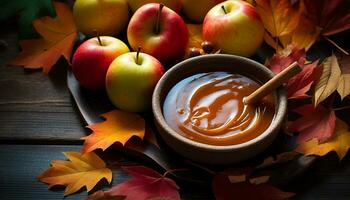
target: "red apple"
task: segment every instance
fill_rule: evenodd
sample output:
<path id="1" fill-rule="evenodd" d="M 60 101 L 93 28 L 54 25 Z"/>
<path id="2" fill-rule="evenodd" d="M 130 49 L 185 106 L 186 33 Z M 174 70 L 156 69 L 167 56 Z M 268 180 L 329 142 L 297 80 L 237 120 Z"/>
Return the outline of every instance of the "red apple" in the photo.
<path id="1" fill-rule="evenodd" d="M 120 40 L 116 38 L 108 36 L 102 36 L 98 38 L 96 37 L 88 40 L 81 44 L 75 52 L 73 56 L 72 65 L 72 70 L 74 74 L 80 85 L 88 89 L 103 89 L 105 86 L 105 79 L 108 68 L 110 64 L 115 58 L 124 53 L 129 52 L 129 48 Z"/>
<path id="2" fill-rule="evenodd" d="M 187 26 L 181 17 L 175 12 L 168 8 L 163 6 L 162 4 L 151 3 L 145 5 L 138 9 L 132 17 L 128 26 L 127 37 L 130 45 L 134 50 L 138 48 L 138 46 L 142 46 L 143 52 L 153 56 L 162 62 L 172 61 L 182 56 L 185 52 L 189 37 Z"/>
<path id="3" fill-rule="evenodd" d="M 203 38 L 212 43 L 224 53 L 233 54 L 244 56 L 252 56 L 260 46 L 263 40 L 264 31 L 264 27 L 260 17 L 253 6 L 246 2 L 241 0 L 230 0 L 221 3 L 213 7 L 207 14 L 204 20 L 203 27 Z"/>
<path id="4" fill-rule="evenodd" d="M 117 107 L 123 110 L 134 112 L 141 112 L 150 108 L 151 104 L 151 99 L 154 88 L 156 84 L 163 74 L 164 73 L 164 69 L 161 63 L 155 58 L 149 55 L 138 51 L 124 54 L 118 57 L 111 63 L 106 76 L 106 87 L 107 93 L 112 103 Z"/>

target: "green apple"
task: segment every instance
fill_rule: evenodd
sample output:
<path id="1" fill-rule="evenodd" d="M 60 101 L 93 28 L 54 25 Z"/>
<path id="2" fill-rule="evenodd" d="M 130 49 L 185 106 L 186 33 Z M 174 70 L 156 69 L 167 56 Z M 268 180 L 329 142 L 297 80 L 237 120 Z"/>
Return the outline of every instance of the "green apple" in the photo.
<path id="1" fill-rule="evenodd" d="M 189 19 L 193 21 L 198 23 L 202 23 L 204 18 L 209 10 L 216 5 L 226 0 L 201 0 L 199 4 L 194 4 L 193 0 L 181 0 L 182 2 L 182 10 L 185 16 Z"/>
<path id="2" fill-rule="evenodd" d="M 207 14 L 203 23 L 203 36 L 204 40 L 211 42 L 224 53 L 230 54 L 234 54 L 242 56 L 252 56 L 260 46 L 263 41 L 263 38 L 265 30 L 260 17 L 253 6 L 246 2 L 241 0 L 228 0 L 213 7 Z"/>
<path id="3" fill-rule="evenodd" d="M 73 12 L 75 22 L 79 31 L 89 36 L 102 35 L 116 35 L 123 31 L 127 24 L 129 20 L 129 11 L 128 4 L 126 0 L 78 0 L 74 3 Z"/>
<path id="4" fill-rule="evenodd" d="M 168 7 L 174 11 L 177 12 L 179 12 L 181 8 L 181 0 L 128 0 L 128 2 L 132 12 L 136 12 L 137 9 L 146 4 L 151 3 L 157 3 L 162 4 Z"/>
<path id="5" fill-rule="evenodd" d="M 151 100 L 153 91 L 158 81 L 164 73 L 164 69 L 161 63 L 155 58 L 149 55 L 137 52 L 126 53 L 116 58 L 111 64 L 107 72 L 106 79 L 106 89 L 110 100 L 115 106 L 123 110 L 134 112 L 140 112 L 148 110 L 151 105 Z"/>

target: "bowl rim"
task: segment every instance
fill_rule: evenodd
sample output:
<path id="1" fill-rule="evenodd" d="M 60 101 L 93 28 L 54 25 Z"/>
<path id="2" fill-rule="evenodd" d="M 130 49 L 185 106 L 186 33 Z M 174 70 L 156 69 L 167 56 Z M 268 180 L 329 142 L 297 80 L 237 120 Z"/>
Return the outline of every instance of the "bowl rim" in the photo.
<path id="1" fill-rule="evenodd" d="M 165 131 L 169 135 L 177 140 L 204 151 L 226 152 L 234 150 L 241 150 L 258 144 L 262 142 L 266 139 L 272 134 L 273 134 L 274 130 L 278 129 L 283 122 L 287 111 L 287 99 L 284 87 L 282 86 L 275 91 L 278 98 L 278 108 L 272 121 L 268 128 L 261 134 L 257 137 L 253 139 L 243 143 L 231 145 L 214 145 L 197 142 L 183 136 L 178 133 L 169 126 L 165 120 L 162 110 L 162 106 L 160 100 L 160 92 L 166 83 L 166 82 L 173 74 L 179 68 L 183 67 L 185 63 L 197 62 L 199 60 L 206 59 L 209 61 L 213 59 L 226 59 L 237 60 L 241 62 L 249 63 L 261 69 L 271 78 L 274 76 L 274 73 L 265 66 L 253 60 L 248 58 L 235 55 L 225 54 L 213 54 L 209 55 L 203 55 L 187 59 L 183 61 L 176 64 L 167 71 L 164 74 L 158 82 L 154 90 L 152 97 L 152 110 L 154 118 L 157 122 Z"/>

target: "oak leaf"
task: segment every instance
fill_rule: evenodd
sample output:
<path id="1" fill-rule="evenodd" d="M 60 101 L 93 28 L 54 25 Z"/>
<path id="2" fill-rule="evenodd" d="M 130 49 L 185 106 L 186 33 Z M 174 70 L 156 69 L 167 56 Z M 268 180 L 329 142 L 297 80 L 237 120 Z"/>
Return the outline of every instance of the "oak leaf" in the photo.
<path id="1" fill-rule="evenodd" d="M 297 147 L 296 151 L 306 155 L 315 155 L 322 156 L 327 154 L 332 151 L 336 152 L 340 160 L 344 158 L 347 152 L 350 147 L 350 134 L 348 125 L 343 121 L 337 118 L 335 128 L 335 132 L 332 138 L 323 143 L 319 143 L 317 139 L 315 139 L 302 143 Z"/>
<path id="2" fill-rule="evenodd" d="M 49 188 L 55 185 L 62 185 L 67 186 L 64 192 L 64 196 L 74 193 L 80 189 L 85 186 L 88 192 L 104 177 L 110 184 L 112 179 L 112 173 L 110 169 L 106 168 L 106 165 L 102 159 L 98 157 L 94 152 L 83 155 L 78 152 L 64 152 L 64 154 L 70 161 L 56 160 L 51 161 L 51 167 L 41 174 L 38 178 L 41 181 L 49 184 Z"/>
<path id="3" fill-rule="evenodd" d="M 73 46 L 77 36 L 77 30 L 74 22 L 73 15 L 68 5 L 58 2 L 53 2 L 54 7 L 56 11 L 57 16 L 56 18 L 46 17 L 41 18 L 33 21 L 33 25 L 35 29 L 42 37 L 41 39 L 37 39 L 23 40 L 19 41 L 22 51 L 15 59 L 9 62 L 10 65 L 15 65 L 24 66 L 24 68 L 29 68 L 34 69 L 43 68 L 43 72 L 47 75 L 53 66 L 58 60 L 62 55 L 69 62 L 71 55 Z"/>
<path id="4" fill-rule="evenodd" d="M 288 130 L 292 132 L 299 132 L 296 142 L 299 144 L 308 141 L 312 139 L 317 139 L 318 142 L 324 142 L 331 137 L 334 133 L 336 118 L 335 113 L 333 109 L 325 108 L 320 104 L 315 108 L 312 104 L 308 104 L 295 109 L 293 111 L 303 116 L 295 121 L 291 122 L 289 126 L 288 125 Z"/>
<path id="5" fill-rule="evenodd" d="M 110 197 L 125 197 L 125 200 L 180 200 L 180 196 L 178 192 L 179 188 L 174 181 L 170 179 L 165 177 L 152 169 L 141 166 L 133 166 L 131 167 L 124 167 L 123 169 L 127 171 L 132 178 L 132 179 L 117 185 L 113 187 L 107 191 L 100 192 L 99 197 L 102 198 L 103 196 Z"/>
<path id="6" fill-rule="evenodd" d="M 106 121 L 98 123 L 88 126 L 93 132 L 91 135 L 81 138 L 85 140 L 82 150 L 82 153 L 87 153 L 99 148 L 105 150 L 113 144 L 119 142 L 124 145 L 131 137 L 136 136 L 143 139 L 145 132 L 145 123 L 144 119 L 140 116 L 138 114 L 119 110 L 115 110 L 102 114 L 102 117 L 106 119 Z"/>
<path id="7" fill-rule="evenodd" d="M 212 184 L 214 195 L 217 200 L 241 199 L 250 200 L 257 200 L 255 199 L 264 200 L 272 200 L 270 199 L 278 200 L 287 199 L 293 196 L 295 194 L 287 192 L 284 192 L 273 186 L 267 183 L 268 179 L 269 178 L 265 176 L 256 178 L 248 178 L 244 181 L 236 182 L 237 183 L 232 183 L 228 174 L 222 173 L 218 173 L 214 178 Z"/>
<path id="8" fill-rule="evenodd" d="M 314 106 L 316 107 L 319 103 L 323 101 L 335 91 L 336 91 L 338 87 L 341 74 L 341 72 L 337 59 L 335 55 L 326 58 L 324 61 L 322 66 L 323 66 L 321 75 L 319 79 L 316 83 L 315 86 L 315 90 L 313 98 Z"/>
<path id="9" fill-rule="evenodd" d="M 318 60 L 311 63 L 307 64 L 308 63 L 306 59 L 305 51 L 304 49 L 300 49 L 293 45 L 290 45 L 282 51 L 274 55 L 266 64 L 273 72 L 277 74 L 294 62 L 297 61 L 299 66 L 302 68 L 302 71 L 295 76 L 290 79 L 286 82 L 287 96 L 289 98 L 300 98 L 307 97 L 306 93 L 309 91 L 311 86 L 318 77 Z"/>

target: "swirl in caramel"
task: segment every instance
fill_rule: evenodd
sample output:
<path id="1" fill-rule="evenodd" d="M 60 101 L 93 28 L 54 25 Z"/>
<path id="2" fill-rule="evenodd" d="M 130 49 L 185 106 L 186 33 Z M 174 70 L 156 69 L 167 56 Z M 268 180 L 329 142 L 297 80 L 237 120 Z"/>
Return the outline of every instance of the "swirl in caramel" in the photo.
<path id="1" fill-rule="evenodd" d="M 232 74 L 224 72 L 212 72 L 194 75 L 183 80 L 176 84 L 169 92 L 165 100 L 163 108 L 163 113 L 166 121 L 172 129 L 183 136 L 195 141 L 206 144 L 217 145 L 228 145 L 239 144 L 254 139 L 265 131 L 269 126 L 274 116 L 275 109 L 273 96 L 269 95 L 256 105 L 247 105 L 243 103 L 243 99 L 257 89 L 261 85 L 249 78 L 238 74 Z"/>

